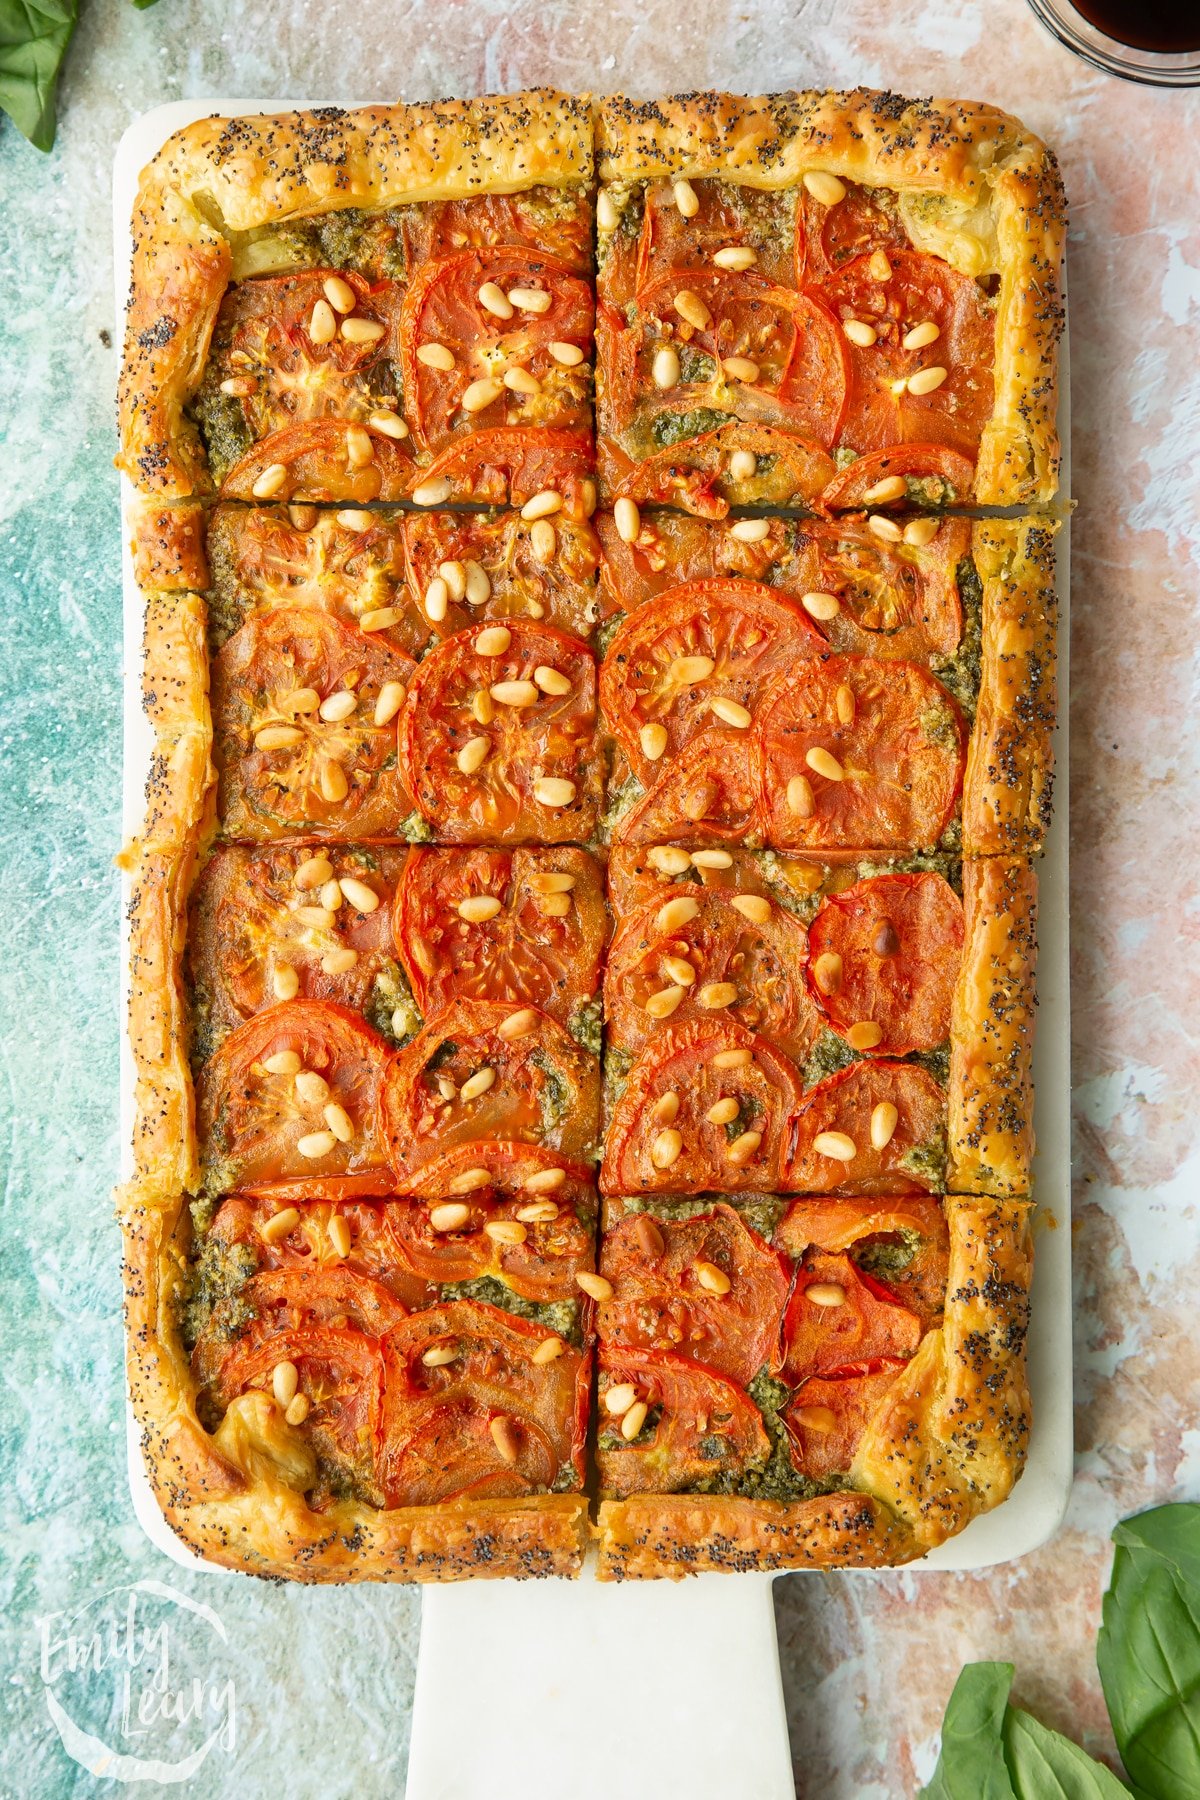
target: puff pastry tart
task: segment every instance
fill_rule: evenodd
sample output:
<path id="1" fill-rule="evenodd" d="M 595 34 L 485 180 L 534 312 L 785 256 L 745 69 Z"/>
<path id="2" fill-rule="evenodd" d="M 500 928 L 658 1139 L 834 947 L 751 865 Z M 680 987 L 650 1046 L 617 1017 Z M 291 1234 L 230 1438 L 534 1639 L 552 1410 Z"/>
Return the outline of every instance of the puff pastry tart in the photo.
<path id="1" fill-rule="evenodd" d="M 907 1561 L 1003 1499 L 1020 1472 L 1029 1425 L 1023 1349 L 1029 1280 L 1036 880 L 1052 785 L 1054 516 L 972 517 L 970 502 L 1046 502 L 1055 492 L 1054 378 L 1061 201 L 1052 159 L 1016 122 L 990 109 L 869 95 L 697 96 L 647 105 L 538 92 L 508 98 L 200 122 L 171 140 L 142 176 L 120 411 L 134 566 L 145 609 L 144 702 L 153 733 L 143 828 L 129 849 L 134 1171 L 123 1189 L 130 1383 L 154 1490 L 174 1530 L 211 1561 L 302 1581 L 576 1575 L 597 1533 L 603 1578 Z"/>

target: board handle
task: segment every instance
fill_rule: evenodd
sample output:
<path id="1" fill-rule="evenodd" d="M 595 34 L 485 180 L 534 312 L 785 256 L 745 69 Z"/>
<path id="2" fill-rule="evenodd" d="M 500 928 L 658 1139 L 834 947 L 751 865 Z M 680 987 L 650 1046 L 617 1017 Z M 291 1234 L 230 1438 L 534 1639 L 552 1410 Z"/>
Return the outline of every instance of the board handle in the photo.
<path id="1" fill-rule="evenodd" d="M 406 1800 L 586 1800 L 662 1800 L 685 1793 L 692 1800 L 795 1800 L 769 1576 L 712 1574 L 679 1582 L 599 1583 L 588 1567 L 579 1581 L 475 1581 L 424 1589 Z"/>

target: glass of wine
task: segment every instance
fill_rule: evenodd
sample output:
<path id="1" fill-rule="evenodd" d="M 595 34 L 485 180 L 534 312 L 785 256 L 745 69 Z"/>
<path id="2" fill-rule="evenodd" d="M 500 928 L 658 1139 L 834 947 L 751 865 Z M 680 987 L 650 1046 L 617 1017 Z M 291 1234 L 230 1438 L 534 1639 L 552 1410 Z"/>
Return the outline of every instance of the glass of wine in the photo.
<path id="1" fill-rule="evenodd" d="M 1188 86 L 1200 84 L 1200 0 L 1029 0 L 1032 10 L 1061 43 L 1097 67 L 1120 78 L 1153 85 Z"/>

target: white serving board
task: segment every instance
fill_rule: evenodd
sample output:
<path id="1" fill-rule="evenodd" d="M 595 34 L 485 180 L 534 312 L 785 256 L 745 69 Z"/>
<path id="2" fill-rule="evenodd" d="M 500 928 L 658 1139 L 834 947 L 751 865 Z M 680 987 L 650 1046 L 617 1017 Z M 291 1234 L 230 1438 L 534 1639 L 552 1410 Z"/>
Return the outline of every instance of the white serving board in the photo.
<path id="1" fill-rule="evenodd" d="M 710 1575 L 683 1582 L 600 1584 L 587 1569 L 579 1582 L 472 1582 L 425 1589 L 406 1800 L 505 1800 L 504 1751 L 520 1735 L 519 1787 L 524 1800 L 612 1800 L 612 1764 L 593 1752 L 621 1696 L 621 1800 L 653 1800 L 683 1792 L 692 1800 L 792 1800 L 794 1791 L 768 1575 Z M 1026 1469 L 1010 1500 L 908 1569 L 914 1572 L 979 1569 L 1029 1553 L 1055 1535 L 1067 1508 L 1073 1469 L 1070 1189 L 1069 901 L 1067 859 L 1069 584 L 1069 523 L 1065 521 L 1057 541 L 1059 606 L 1059 724 L 1056 731 L 1056 813 L 1039 870 L 1039 1014 L 1034 1063 L 1037 1140 L 1033 1187 L 1040 1203 L 1028 1350 L 1033 1426 Z M 215 100 L 164 104 L 133 122 L 120 141 L 113 171 L 117 341 L 122 340 L 131 266 L 130 221 L 139 172 L 172 133 L 201 117 L 288 111 L 311 102 Z M 142 607 L 127 542 L 124 548 L 124 832 L 129 839 L 140 827 L 152 737 L 141 706 Z M 178 1564 L 229 1574 L 189 1550 L 170 1531 L 151 1492 L 131 1411 L 128 1440 L 130 1485 L 136 1516 L 153 1543 Z M 123 1176 L 131 1169 L 134 1073 L 125 1027 L 129 956 L 122 922 L 121 1105 Z M 1062 492 L 1070 494 L 1068 349 L 1061 353 Z M 835 1579 L 866 1582 L 886 1571 L 854 1571 Z M 462 1693 L 471 1694 L 470 1729 L 463 1730 Z M 133 494 L 122 478 L 123 515 Z"/>

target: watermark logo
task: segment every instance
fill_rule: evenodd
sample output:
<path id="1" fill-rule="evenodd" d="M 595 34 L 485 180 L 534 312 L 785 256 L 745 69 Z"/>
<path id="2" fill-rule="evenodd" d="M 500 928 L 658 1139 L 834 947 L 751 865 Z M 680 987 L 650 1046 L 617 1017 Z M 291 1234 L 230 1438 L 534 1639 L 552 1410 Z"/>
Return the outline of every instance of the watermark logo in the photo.
<path id="1" fill-rule="evenodd" d="M 147 1579 L 97 1595 L 72 1614 L 56 1613 L 40 1619 L 40 1669 L 48 1712 L 68 1757 L 95 1776 L 123 1783 L 151 1781 L 171 1785 L 192 1779 L 212 1753 L 231 1755 L 236 1747 L 236 1706 L 225 1625 L 212 1608 L 159 1581 Z"/>

